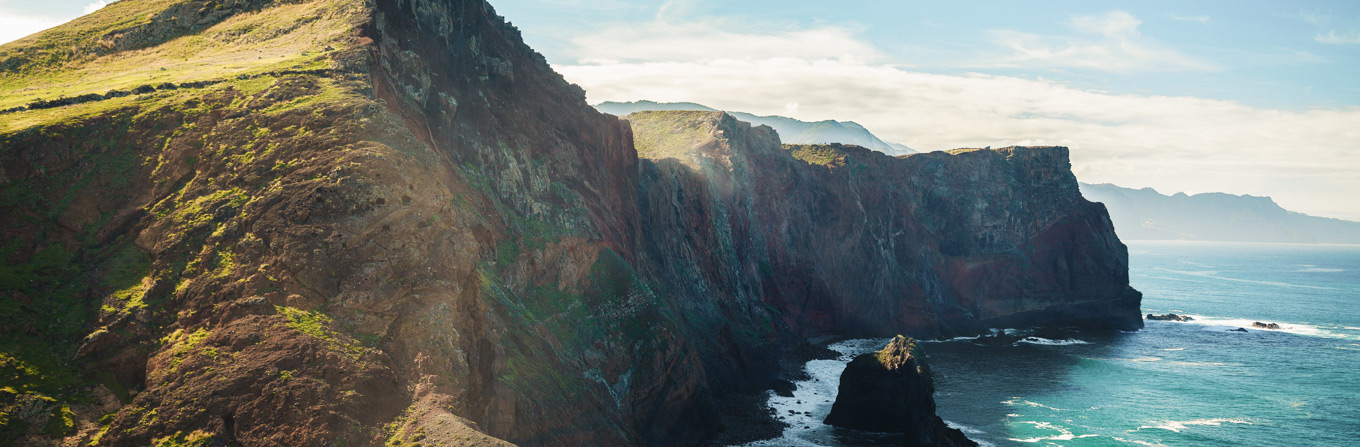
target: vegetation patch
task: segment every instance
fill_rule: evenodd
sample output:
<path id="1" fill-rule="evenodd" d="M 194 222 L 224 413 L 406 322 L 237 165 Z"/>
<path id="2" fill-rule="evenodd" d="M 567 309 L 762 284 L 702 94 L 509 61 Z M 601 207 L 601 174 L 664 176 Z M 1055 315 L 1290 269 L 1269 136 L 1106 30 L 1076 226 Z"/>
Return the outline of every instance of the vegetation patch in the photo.
<path id="1" fill-rule="evenodd" d="M 211 332 L 201 328 L 192 333 L 185 333 L 183 329 L 179 329 L 161 339 L 162 344 L 172 346 L 171 351 L 170 370 L 173 374 L 177 368 Z"/>
<path id="2" fill-rule="evenodd" d="M 689 164 L 690 160 L 689 152 L 694 148 L 713 139 L 712 132 L 715 119 L 722 112 L 700 111 L 642 111 L 626 116 L 634 131 L 634 144 L 639 157 L 656 160 L 670 158 Z"/>
<path id="3" fill-rule="evenodd" d="M 843 145 L 838 144 L 784 144 L 784 149 L 789 151 L 792 156 L 809 164 L 809 165 L 824 166 L 832 168 L 844 166 L 846 163 L 846 158 Z"/>
<path id="4" fill-rule="evenodd" d="M 177 432 L 173 435 L 153 440 L 153 447 L 207 447 L 219 444 L 211 434 L 201 431 L 194 431 L 189 433 Z"/>
<path id="5" fill-rule="evenodd" d="M 279 314 L 288 319 L 288 327 L 305 334 L 326 342 L 334 349 L 345 354 L 352 359 L 358 360 L 367 349 L 357 342 L 346 337 L 332 329 L 333 321 L 329 316 L 315 311 L 307 311 L 292 307 L 284 306 L 276 306 L 276 310 Z"/>

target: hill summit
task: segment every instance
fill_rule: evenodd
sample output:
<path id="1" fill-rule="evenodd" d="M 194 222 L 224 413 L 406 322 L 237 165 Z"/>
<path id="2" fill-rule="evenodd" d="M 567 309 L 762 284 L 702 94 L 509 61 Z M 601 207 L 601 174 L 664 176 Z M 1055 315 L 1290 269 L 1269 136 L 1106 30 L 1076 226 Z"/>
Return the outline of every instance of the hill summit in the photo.
<path id="1" fill-rule="evenodd" d="M 893 156 L 918 152 L 902 144 L 885 142 L 858 123 L 829 120 L 814 122 L 808 122 L 781 116 L 761 116 L 748 113 L 735 112 L 727 112 L 738 119 L 757 125 L 766 125 L 778 132 L 781 140 L 786 143 L 795 144 L 822 144 L 837 143 L 861 146 Z M 642 100 L 631 102 L 604 102 L 594 106 L 597 110 L 619 116 L 624 116 L 641 111 L 718 111 L 707 106 L 693 103 L 660 103 Z"/>

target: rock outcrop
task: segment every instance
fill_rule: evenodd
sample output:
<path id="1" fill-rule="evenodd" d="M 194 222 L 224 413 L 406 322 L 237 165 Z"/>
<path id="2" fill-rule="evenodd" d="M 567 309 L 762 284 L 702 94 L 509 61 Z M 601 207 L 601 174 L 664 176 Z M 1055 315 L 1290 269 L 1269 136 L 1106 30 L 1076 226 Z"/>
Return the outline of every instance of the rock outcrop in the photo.
<path id="1" fill-rule="evenodd" d="M 1153 321 L 1172 321 L 1183 322 L 1194 321 L 1193 317 L 1182 315 L 1180 315 L 1173 313 L 1161 315 L 1147 314 L 1145 319 Z"/>
<path id="2" fill-rule="evenodd" d="M 841 376 L 836 400 L 825 424 L 866 431 L 903 433 L 905 446 L 978 446 L 960 431 L 949 427 L 935 413 L 934 389 L 931 374 L 916 340 L 899 335 L 880 351 L 857 356 L 848 364 Z"/>
<path id="3" fill-rule="evenodd" d="M 0 131 L 0 258 L 0 440 L 105 445 L 203 444 L 318 445 L 446 444 L 473 438 L 484 444 L 635 446 L 703 444 L 715 431 L 714 398 L 768 387 L 778 371 L 781 346 L 809 333 L 959 333 L 997 325 L 1072 323 L 1126 329 L 1138 326 L 1138 294 L 1127 287 L 1126 255 L 1099 206 L 1081 200 L 1061 148 L 935 153 L 895 159 L 851 147 L 782 147 L 769 129 L 748 127 L 722 114 L 677 117 L 670 133 L 598 112 L 482 0 L 235 0 L 226 2 L 122 0 L 74 22 L 0 47 L 1 70 Z"/>
<path id="4" fill-rule="evenodd" d="M 1276 330 L 1283 329 L 1278 323 L 1253 322 L 1252 326 L 1259 329 Z"/>

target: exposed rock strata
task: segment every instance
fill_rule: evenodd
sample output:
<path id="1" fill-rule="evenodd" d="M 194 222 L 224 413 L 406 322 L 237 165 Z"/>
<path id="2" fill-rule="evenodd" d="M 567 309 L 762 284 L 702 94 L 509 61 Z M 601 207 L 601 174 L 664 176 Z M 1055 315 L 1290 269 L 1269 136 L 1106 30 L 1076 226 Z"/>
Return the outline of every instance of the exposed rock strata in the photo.
<path id="1" fill-rule="evenodd" d="M 471 0 L 238 1 L 213 11 L 208 2 L 124 0 L 74 24 L 0 48 L 7 54 L 47 54 L 6 75 L 6 82 L 57 77 L 70 67 L 101 66 L 132 50 L 222 39 L 300 51 L 295 68 L 262 66 L 255 72 L 168 71 L 169 82 L 199 86 L 7 113 L 0 139 L 0 226 L 7 228 L 0 281 L 0 371 L 12 386 L 0 393 L 0 439 L 145 446 L 165 441 L 252 445 L 378 445 L 392 442 L 455 443 L 455 438 L 499 446 L 499 438 L 522 445 L 700 445 L 716 431 L 713 397 L 767 388 L 779 370 L 779 350 L 801 334 L 851 331 L 870 334 L 966 332 L 991 325 L 1083 322 L 1117 328 L 1137 327 L 1137 296 L 1127 286 L 1126 257 L 1100 207 L 1079 199 L 1062 149 L 1019 149 L 887 158 L 856 148 L 836 148 L 835 162 L 814 166 L 793 157 L 767 129 L 751 129 L 722 114 L 684 120 L 698 146 L 674 146 L 688 158 L 639 161 L 630 124 L 596 112 L 484 2 Z M 44 53 L 30 49 L 84 35 L 121 37 L 97 51 Z M 146 23 L 130 26 L 98 15 L 132 11 Z M 198 32 L 209 40 L 173 39 Z"/>

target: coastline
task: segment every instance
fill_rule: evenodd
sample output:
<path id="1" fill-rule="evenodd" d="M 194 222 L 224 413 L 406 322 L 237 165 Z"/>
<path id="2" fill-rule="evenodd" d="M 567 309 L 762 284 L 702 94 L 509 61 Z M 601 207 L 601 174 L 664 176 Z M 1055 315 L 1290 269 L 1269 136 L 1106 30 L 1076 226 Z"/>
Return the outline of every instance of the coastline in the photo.
<path id="1" fill-rule="evenodd" d="M 716 437 L 708 443 L 712 446 L 737 446 L 779 438 L 790 425 L 775 417 L 775 411 L 770 405 L 771 391 L 777 394 L 791 393 L 796 382 L 811 379 L 805 368 L 809 360 L 835 360 L 840 354 L 827 347 L 832 343 L 845 338 L 837 336 L 822 336 L 798 341 L 785 349 L 781 358 L 779 377 L 773 380 L 771 388 L 757 392 L 733 394 L 718 400 L 716 404 L 721 428 Z"/>

